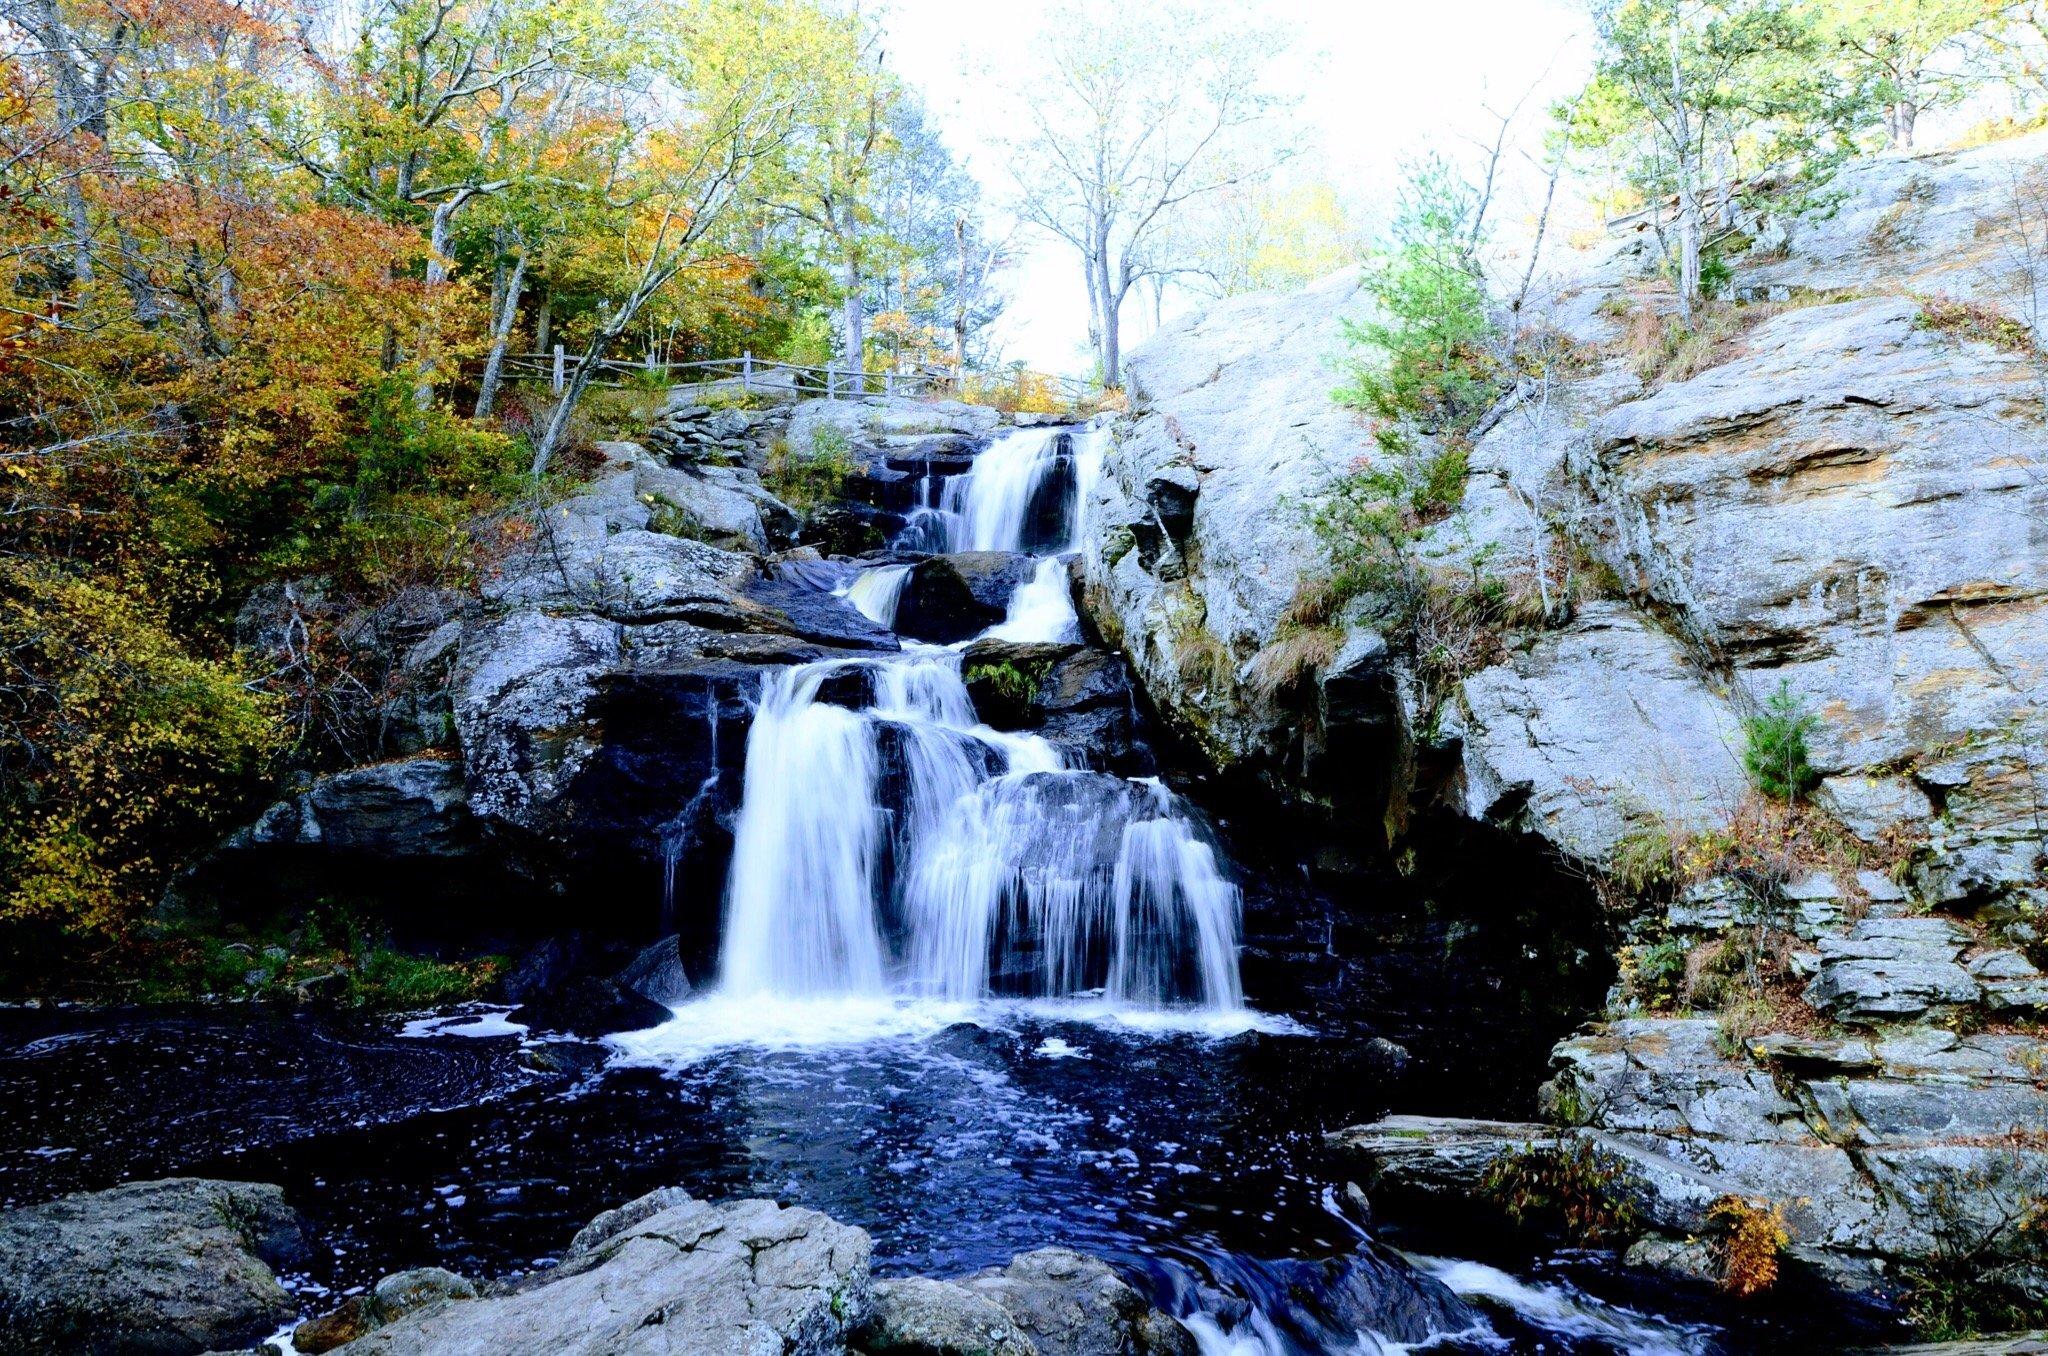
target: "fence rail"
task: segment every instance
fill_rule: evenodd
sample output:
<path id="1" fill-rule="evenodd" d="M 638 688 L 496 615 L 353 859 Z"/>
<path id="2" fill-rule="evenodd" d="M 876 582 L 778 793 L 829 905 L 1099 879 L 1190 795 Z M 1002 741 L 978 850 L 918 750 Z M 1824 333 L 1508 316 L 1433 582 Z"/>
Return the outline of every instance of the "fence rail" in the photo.
<path id="1" fill-rule="evenodd" d="M 958 396 L 971 387 L 991 383 L 1054 389 L 1069 402 L 1080 403 L 1100 393 L 1090 382 L 1017 368 L 960 371 L 925 367 L 870 372 L 786 363 L 745 354 L 738 357 L 681 362 L 600 359 L 595 380 L 634 378 L 657 372 L 674 384 L 736 384 L 743 391 L 789 391 L 838 398 L 869 394 L 917 396 Z M 547 381 L 553 393 L 559 394 L 584 360 L 558 344 L 551 353 L 506 354 L 502 362 L 507 377 Z"/>

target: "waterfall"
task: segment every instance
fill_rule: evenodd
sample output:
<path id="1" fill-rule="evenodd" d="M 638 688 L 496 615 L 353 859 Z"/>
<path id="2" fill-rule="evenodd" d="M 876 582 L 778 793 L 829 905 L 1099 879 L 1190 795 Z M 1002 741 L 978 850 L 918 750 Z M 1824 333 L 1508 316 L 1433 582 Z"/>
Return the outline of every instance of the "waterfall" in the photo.
<path id="1" fill-rule="evenodd" d="M 1009 604 L 1004 621 L 985 633 L 989 638 L 1021 642 L 1071 642 L 1080 640 L 1080 625 L 1070 597 L 1066 565 L 1059 557 L 1048 557 L 1039 563 L 1030 579 L 1018 587 Z"/>
<path id="2" fill-rule="evenodd" d="M 720 989 L 729 998 L 981 1001 L 992 998 L 1095 998 L 1120 1009 L 1242 1010 L 1237 965 L 1239 893 L 1197 817 L 1162 784 L 1085 770 L 1038 734 L 998 731 L 981 723 L 961 673 L 961 649 L 907 643 L 902 653 L 822 660 L 773 671 L 764 678 L 747 743 L 742 797 L 726 894 Z M 1061 553 L 1079 543 L 1106 438 L 1102 431 L 1022 430 L 1005 435 L 941 491 L 922 532 L 941 524 L 954 549 L 1048 550 L 984 640 L 1077 642 L 1081 638 Z M 834 590 L 876 623 L 891 625 L 912 565 L 867 567 Z"/>
<path id="3" fill-rule="evenodd" d="M 884 565 L 862 571 L 846 585 L 840 595 L 869 619 L 885 627 L 893 626 L 898 604 L 912 568 L 907 565 Z"/>
<path id="4" fill-rule="evenodd" d="M 1188 1005 L 1227 1011 L 1241 1006 L 1235 959 L 1238 895 L 1191 819 L 1164 786 L 1067 768 L 1046 740 L 979 725 L 952 652 L 935 650 L 893 660 L 829 660 L 777 671 L 767 677 L 750 739 L 728 900 L 722 983 L 731 994 L 903 996 L 969 1001 L 989 996 L 1069 996 L 1090 993 L 1142 1008 Z"/>

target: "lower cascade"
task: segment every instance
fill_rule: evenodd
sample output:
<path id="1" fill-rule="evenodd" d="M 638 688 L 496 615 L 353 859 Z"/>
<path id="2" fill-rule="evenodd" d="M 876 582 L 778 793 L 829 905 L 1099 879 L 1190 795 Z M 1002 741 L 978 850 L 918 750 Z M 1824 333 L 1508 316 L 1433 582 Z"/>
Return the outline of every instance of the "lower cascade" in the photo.
<path id="1" fill-rule="evenodd" d="M 721 960 L 722 987 L 730 995 L 911 997 L 967 1002 L 989 997 L 1102 997 L 1118 1005 L 1235 1010 L 1241 1006 L 1236 957 L 1239 897 L 1196 822 L 1166 787 L 1066 766 L 1061 751 L 1037 736 L 999 732 L 977 722 L 954 653 L 934 649 L 899 659 L 824 661 L 780 671 L 768 679 L 749 740 Z"/>

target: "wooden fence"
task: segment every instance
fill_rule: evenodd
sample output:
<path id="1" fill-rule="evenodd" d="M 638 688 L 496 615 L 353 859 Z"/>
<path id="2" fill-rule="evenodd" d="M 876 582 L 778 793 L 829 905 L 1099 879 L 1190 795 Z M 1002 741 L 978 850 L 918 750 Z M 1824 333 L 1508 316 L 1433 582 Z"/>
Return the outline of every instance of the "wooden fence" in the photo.
<path id="1" fill-rule="evenodd" d="M 615 385 L 660 373 L 660 380 L 672 385 L 727 384 L 746 392 L 784 392 L 838 399 L 873 394 L 956 398 L 973 391 L 1009 388 L 1054 393 L 1065 403 L 1078 405 L 1099 396 L 1100 388 L 1089 382 L 1016 368 L 960 371 L 925 367 L 874 372 L 800 365 L 758 358 L 747 352 L 739 357 L 676 363 L 602 359 L 594 383 Z M 503 369 L 508 378 L 546 382 L 559 395 L 583 358 L 558 345 L 549 354 L 506 354 Z"/>

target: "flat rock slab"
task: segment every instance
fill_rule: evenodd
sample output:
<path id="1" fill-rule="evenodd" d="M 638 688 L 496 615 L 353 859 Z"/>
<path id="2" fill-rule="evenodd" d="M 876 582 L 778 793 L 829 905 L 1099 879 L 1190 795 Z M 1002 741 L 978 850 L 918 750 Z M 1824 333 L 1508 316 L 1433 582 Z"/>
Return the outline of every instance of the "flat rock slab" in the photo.
<path id="1" fill-rule="evenodd" d="M 252 1345 L 295 1314 L 298 1305 L 278 1282 L 271 1268 L 302 1258 L 305 1246 L 298 1217 L 275 1185 L 190 1178 L 131 1183 L 108 1191 L 78 1194 L 0 1214 L 0 1353 L 85 1353 L 89 1356 L 165 1356 Z"/>
<path id="2" fill-rule="evenodd" d="M 398 1352 L 414 1356 L 496 1356 L 520 1351 L 616 1356 L 658 1353 L 681 1356 L 838 1356 L 869 1315 L 872 1303 L 869 1236 L 816 1212 L 754 1199 L 715 1205 L 665 1190 L 642 1200 L 660 1208 L 642 1216 L 634 1204 L 602 1217 L 580 1235 L 562 1265 L 516 1293 L 473 1300 L 452 1299 L 434 1303 L 339 1349 L 351 1356 Z"/>

